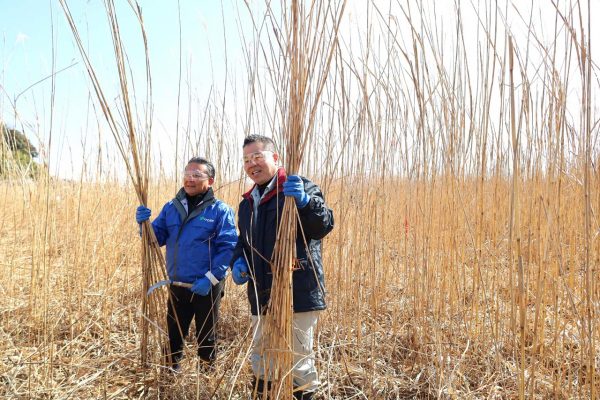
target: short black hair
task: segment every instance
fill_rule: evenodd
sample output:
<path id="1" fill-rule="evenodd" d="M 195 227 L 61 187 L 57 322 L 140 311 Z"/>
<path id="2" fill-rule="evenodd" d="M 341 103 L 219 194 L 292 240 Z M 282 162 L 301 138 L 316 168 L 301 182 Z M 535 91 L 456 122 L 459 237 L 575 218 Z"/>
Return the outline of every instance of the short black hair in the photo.
<path id="1" fill-rule="evenodd" d="M 245 137 L 242 148 L 243 148 L 247 145 L 253 143 L 261 143 L 264 145 L 264 149 L 267 150 L 271 151 L 276 152 L 276 149 L 274 141 L 270 138 L 266 136 L 254 134 L 246 137 Z"/>
<path id="2" fill-rule="evenodd" d="M 191 164 L 189 163 L 194 163 L 204 165 L 206 166 L 207 172 L 210 178 L 215 178 L 215 168 L 213 164 L 209 161 L 206 159 L 202 157 L 193 157 L 188 161 L 187 165 Z"/>

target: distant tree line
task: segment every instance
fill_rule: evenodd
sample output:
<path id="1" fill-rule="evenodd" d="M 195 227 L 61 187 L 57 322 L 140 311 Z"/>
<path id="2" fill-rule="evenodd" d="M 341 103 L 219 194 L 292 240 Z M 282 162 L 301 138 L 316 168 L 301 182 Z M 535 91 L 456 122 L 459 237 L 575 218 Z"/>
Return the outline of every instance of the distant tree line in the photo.
<path id="1" fill-rule="evenodd" d="M 33 159 L 38 156 L 38 152 L 26 136 L 25 134 L 18 130 L 7 127 L 4 123 L 0 122 L 0 177 L 4 177 L 12 173 L 24 174 L 30 177 L 36 177 L 39 172 L 39 166 Z"/>

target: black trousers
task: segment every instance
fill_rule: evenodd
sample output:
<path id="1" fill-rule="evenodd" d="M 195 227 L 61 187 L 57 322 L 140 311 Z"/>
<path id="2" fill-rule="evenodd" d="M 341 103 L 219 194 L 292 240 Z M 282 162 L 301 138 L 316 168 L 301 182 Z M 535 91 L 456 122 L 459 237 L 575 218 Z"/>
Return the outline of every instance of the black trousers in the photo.
<path id="1" fill-rule="evenodd" d="M 189 289 L 176 286 L 170 286 L 170 295 L 168 306 L 167 324 L 172 361 L 175 365 L 181 359 L 184 339 L 188 332 L 192 319 L 195 318 L 195 335 L 198 347 L 197 354 L 203 361 L 212 362 L 216 356 L 216 327 L 218 319 L 219 308 L 223 292 L 224 280 L 217 285 L 212 287 L 211 293 L 206 296 L 201 296 L 194 293 Z"/>

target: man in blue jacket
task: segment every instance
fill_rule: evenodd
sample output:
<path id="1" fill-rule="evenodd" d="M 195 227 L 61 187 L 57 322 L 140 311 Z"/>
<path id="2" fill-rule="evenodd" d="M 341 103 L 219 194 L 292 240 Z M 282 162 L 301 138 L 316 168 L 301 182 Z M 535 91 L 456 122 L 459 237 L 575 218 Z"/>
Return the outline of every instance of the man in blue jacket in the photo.
<path id="1" fill-rule="evenodd" d="M 300 388 L 294 392 L 295 399 L 311 399 L 319 384 L 313 351 L 314 333 L 320 311 L 326 309 L 324 278 L 321 251 L 321 241 L 334 227 L 333 211 L 326 206 L 323 195 L 319 187 L 308 179 L 295 175 L 286 176 L 284 169 L 278 165 L 279 155 L 271 138 L 252 134 L 244 139 L 243 150 L 245 172 L 255 184 L 243 197 L 238 210 L 239 237 L 232 259 L 232 274 L 234 282 L 239 285 L 247 283 L 247 294 L 250 305 L 254 330 L 251 359 L 251 364 L 255 379 L 255 384 L 259 393 L 269 386 L 268 379 L 265 375 L 265 363 L 269 361 L 263 357 L 261 315 L 265 314 L 269 302 L 272 283 L 271 262 L 285 196 L 290 196 L 295 199 L 301 224 L 297 230 L 296 246 L 297 258 L 296 268 L 293 273 L 293 304 L 294 308 L 293 331 L 294 368 L 293 372 L 294 386 Z"/>
<path id="2" fill-rule="evenodd" d="M 233 210 L 227 204 L 215 198 L 211 187 L 214 182 L 215 168 L 207 159 L 195 157 L 188 162 L 184 172 L 183 186 L 172 200 L 165 204 L 159 215 L 151 224 L 160 246 L 166 245 L 166 257 L 168 278 L 172 281 L 192 284 L 190 288 L 171 285 L 168 306 L 168 316 L 167 323 L 173 368 L 177 371 L 182 355 L 183 342 L 192 320 L 195 317 L 196 336 L 198 347 L 197 354 L 202 361 L 210 363 L 215 359 L 215 330 L 224 281 L 235 244 L 237 240 Z M 151 214 L 151 210 L 143 206 L 139 206 L 136 213 L 136 221 L 140 223 L 149 219 Z"/>

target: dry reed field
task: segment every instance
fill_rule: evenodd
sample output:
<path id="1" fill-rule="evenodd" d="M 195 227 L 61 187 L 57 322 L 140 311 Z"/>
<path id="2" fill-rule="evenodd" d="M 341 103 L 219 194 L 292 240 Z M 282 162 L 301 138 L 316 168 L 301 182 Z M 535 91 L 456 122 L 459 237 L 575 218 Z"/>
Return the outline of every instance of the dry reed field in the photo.
<path id="1" fill-rule="evenodd" d="M 452 2 L 453 19 L 443 31 L 439 16 L 419 2 L 366 2 L 366 32 L 349 33 L 336 18 L 343 15 L 343 1 L 304 12 L 322 12 L 323 37 L 315 42 L 322 55 L 300 48 L 305 63 L 293 70 L 284 50 L 291 19 L 253 15 L 255 37 L 245 36 L 247 82 L 235 90 L 244 108 L 228 114 L 223 94 L 215 93 L 204 110 L 209 133 L 187 138 L 183 160 L 190 155 L 208 155 L 217 165 L 216 195 L 235 209 L 248 186 L 241 169 L 241 144 L 245 134 L 260 132 L 272 135 L 297 163 L 294 167 L 320 185 L 335 216 L 335 229 L 324 239 L 323 252 L 328 308 L 320 317 L 315 347 L 321 383 L 317 399 L 595 399 L 600 397 L 600 117 L 597 100 L 600 84 L 592 46 L 590 2 L 548 2 L 545 22 L 553 40 L 546 40 L 536 22 L 537 8 L 508 24 L 506 18 L 514 4 Z M 197 364 L 190 336 L 180 374 L 165 374 L 155 351 L 160 322 L 142 318 L 149 269 L 160 265 L 142 267 L 149 237 L 141 239 L 133 214 L 144 196 L 155 217 L 180 186 L 178 178 L 153 165 L 150 118 L 131 117 L 142 96 L 134 97 L 125 60 L 115 53 L 120 69 L 114 76 L 122 94 L 117 105 L 101 98 L 102 89 L 113 83 L 93 78 L 94 65 L 86 63 L 96 100 L 105 107 L 98 117 L 119 143 L 122 157 L 100 173 L 85 172 L 79 181 L 49 176 L 45 168 L 36 179 L 26 178 L 20 169 L 6 171 L 0 179 L 0 399 L 251 399 L 251 372 L 247 359 L 252 334 L 245 290 L 227 278 L 218 331 L 219 358 L 211 369 Z M 300 155 L 291 155 L 290 125 L 306 134 Z M 475 8 L 477 35 L 465 31 L 460 15 Z M 288 93 L 303 86 L 289 77 L 307 77 L 305 105 Z M 299 110 L 301 122 L 285 119 L 289 110 Z M 143 338 L 146 329 L 150 357 L 144 361 Z M 126 98 L 131 98 L 133 111 L 122 113 Z M 3 142 L 2 160 L 13 157 Z M 350 46 L 349 34 L 361 45 Z M 526 34 L 512 37 L 519 28 Z"/>

